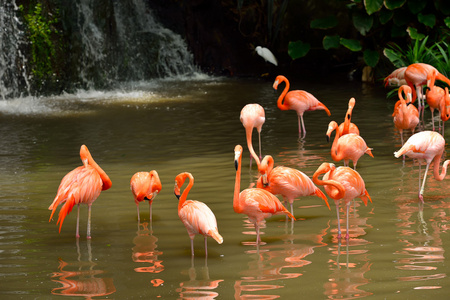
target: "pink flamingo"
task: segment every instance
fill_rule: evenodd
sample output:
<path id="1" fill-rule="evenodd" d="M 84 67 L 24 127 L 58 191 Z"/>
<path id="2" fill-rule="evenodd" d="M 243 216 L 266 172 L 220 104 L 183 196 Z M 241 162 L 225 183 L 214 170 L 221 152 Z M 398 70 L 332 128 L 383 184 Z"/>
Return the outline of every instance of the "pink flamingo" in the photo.
<path id="1" fill-rule="evenodd" d="M 194 256 L 194 248 L 193 241 L 196 234 L 200 234 L 204 236 L 205 248 L 205 256 L 208 256 L 207 247 L 207 236 L 209 236 L 216 240 L 220 244 L 222 244 L 223 238 L 218 231 L 216 219 L 214 214 L 208 206 L 202 202 L 194 200 L 185 200 L 194 183 L 194 179 L 191 173 L 185 172 L 177 175 L 175 179 L 174 193 L 179 200 L 178 209 L 178 215 L 186 228 L 191 241 L 191 255 Z M 189 183 L 188 185 L 180 196 L 180 188 L 188 177 L 189 179 Z"/>
<path id="2" fill-rule="evenodd" d="M 427 91 L 426 96 L 426 101 L 430 108 L 432 116 L 432 121 L 433 131 L 435 131 L 434 118 L 434 109 L 438 109 L 440 113 L 439 128 L 439 132 L 441 129 L 441 121 L 445 122 L 449 119 L 450 113 L 450 96 L 448 92 L 448 88 L 445 86 L 445 90 L 439 87 L 434 85 Z M 444 131 L 441 132 L 444 134 Z"/>
<path id="3" fill-rule="evenodd" d="M 334 161 L 344 160 L 344 165 L 349 167 L 349 160 L 352 160 L 353 162 L 354 169 L 356 169 L 357 162 L 362 155 L 367 154 L 373 158 L 372 149 L 367 147 L 366 143 L 362 137 L 356 134 L 352 133 L 347 134 L 341 137 L 339 134 L 339 131 L 336 130 L 335 138 L 332 145 L 331 150 L 331 156 Z M 330 138 L 331 134 L 338 126 L 334 120 L 329 123 L 328 129 L 326 134 L 328 139 Z"/>
<path id="4" fill-rule="evenodd" d="M 329 209 L 330 209 L 326 196 L 312 181 L 309 177 L 299 170 L 282 166 L 278 166 L 273 169 L 274 161 L 272 156 L 268 155 L 264 157 L 261 163 L 261 169 L 262 173 L 257 182 L 257 187 L 268 191 L 275 195 L 282 195 L 284 199 L 290 203 L 291 213 L 293 216 L 293 203 L 296 198 L 306 196 L 316 196 L 322 198 L 326 203 Z"/>
<path id="5" fill-rule="evenodd" d="M 402 146 L 404 143 L 403 134 L 403 130 L 410 129 L 414 135 L 415 128 L 419 122 L 419 113 L 417 109 L 412 103 L 411 88 L 406 85 L 402 85 L 398 91 L 398 95 L 399 99 L 395 105 L 393 115 L 393 121 L 395 126 L 399 131 L 401 136 L 401 140 Z M 403 97 L 402 92 L 406 92 L 405 93 L 407 97 L 407 102 Z"/>
<path id="6" fill-rule="evenodd" d="M 259 167 L 260 159 L 262 158 L 261 153 L 261 133 L 262 127 L 265 121 L 265 113 L 264 109 L 261 105 L 257 104 L 248 104 L 241 110 L 240 119 L 245 129 L 246 133 L 247 146 L 251 154 L 250 160 L 253 156 Z M 256 128 L 258 133 L 259 147 L 259 160 L 253 148 L 252 143 L 252 134 L 253 128 Z"/>
<path id="7" fill-rule="evenodd" d="M 152 218 L 152 203 L 155 198 L 162 188 L 161 182 L 159 178 L 158 173 L 154 170 L 148 172 L 138 172 L 133 175 L 130 181 L 130 186 L 137 208 L 138 221 L 140 221 L 139 203 L 145 200 L 149 201 L 149 215 L 150 221 Z"/>
<path id="8" fill-rule="evenodd" d="M 423 196 L 428 169 L 432 161 L 434 162 L 433 172 L 435 180 L 441 181 L 445 178 L 447 167 L 450 162 L 450 160 L 446 160 L 443 165 L 441 174 L 439 174 L 440 161 L 444 151 L 445 145 L 445 141 L 441 134 L 433 131 L 423 131 L 415 134 L 410 137 L 400 150 L 394 152 L 394 156 L 397 158 L 403 155 L 419 160 L 419 167 L 425 159 L 426 165 L 427 163 L 424 176 L 419 193 L 419 199 L 423 204 Z"/>
<path id="9" fill-rule="evenodd" d="M 388 76 L 384 79 L 385 85 L 385 86 L 392 85 L 400 86 L 406 84 L 407 84 L 405 78 L 405 72 L 407 68 L 408 67 L 402 67 L 395 70 Z"/>
<path id="10" fill-rule="evenodd" d="M 306 131 L 303 119 L 303 115 L 305 111 L 325 110 L 329 117 L 331 114 L 328 108 L 318 100 L 311 94 L 305 91 L 301 90 L 297 90 L 289 91 L 290 84 L 287 78 L 279 74 L 276 78 L 272 88 L 276 89 L 281 82 L 285 82 L 286 85 L 283 91 L 279 97 L 277 103 L 278 108 L 281 110 L 295 110 L 298 116 L 299 138 L 304 138 L 306 135 Z M 303 130 L 303 137 L 302 136 L 302 128 Z"/>
<path id="11" fill-rule="evenodd" d="M 340 137 L 349 133 L 354 133 L 358 135 L 360 134 L 358 127 L 353 123 L 351 122 L 352 112 L 355 105 L 355 98 L 351 98 L 349 101 L 348 105 L 348 109 L 346 113 L 344 122 L 340 124 L 338 128 L 339 132 Z"/>
<path id="12" fill-rule="evenodd" d="M 241 145 L 236 145 L 235 150 L 235 158 L 236 176 L 233 200 L 233 208 L 236 213 L 246 214 L 251 222 L 254 224 L 257 236 L 256 243 L 258 244 L 261 242 L 259 229 L 262 223 L 265 222 L 265 218 L 268 218 L 273 215 L 280 214 L 287 214 L 291 219 L 295 220 L 294 216 L 282 205 L 278 198 L 271 193 L 263 189 L 257 188 L 248 188 L 240 192 L 241 165 L 243 149 Z"/>
<path id="13" fill-rule="evenodd" d="M 323 185 L 328 196 L 335 200 L 338 223 L 338 239 L 341 239 L 341 233 L 339 213 L 339 201 L 344 200 L 347 212 L 346 237 L 347 241 L 349 238 L 349 209 L 351 201 L 352 200 L 357 197 L 361 198 L 367 207 L 367 198 L 372 202 L 371 198 L 365 187 L 364 181 L 358 172 L 348 167 L 340 167 L 336 168 L 334 164 L 328 163 L 322 163 L 313 175 L 313 182 L 318 185 Z M 325 174 L 322 180 L 318 179 L 321 174 Z"/>
<path id="14" fill-rule="evenodd" d="M 102 191 L 107 190 L 111 187 L 112 183 L 108 176 L 93 159 L 88 149 L 85 145 L 82 145 L 80 149 L 80 157 L 83 163 L 83 166 L 78 167 L 64 176 L 59 186 L 56 197 L 48 209 L 53 211 L 52 212 L 49 220 L 50 222 L 58 206 L 63 203 L 65 203 L 60 210 L 57 224 L 60 224 L 59 231 L 60 233 L 64 219 L 72 210 L 75 205 L 78 205 L 77 214 L 76 233 L 76 237 L 79 238 L 79 218 L 80 204 L 88 204 L 87 239 L 91 239 L 91 206 L 98 197 Z"/>

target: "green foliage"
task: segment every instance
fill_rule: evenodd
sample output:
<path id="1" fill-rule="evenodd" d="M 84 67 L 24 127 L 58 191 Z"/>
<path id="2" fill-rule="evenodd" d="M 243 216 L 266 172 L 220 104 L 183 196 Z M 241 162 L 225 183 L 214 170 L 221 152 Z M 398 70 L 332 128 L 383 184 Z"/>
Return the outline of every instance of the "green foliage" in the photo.
<path id="1" fill-rule="evenodd" d="M 31 58 L 32 72 L 35 78 L 35 82 L 41 82 L 52 76 L 52 58 L 55 54 L 55 48 L 52 41 L 51 35 L 58 32 L 52 25 L 58 21 L 57 17 L 46 14 L 44 14 L 41 3 L 36 3 L 34 6 L 30 4 L 29 12 L 24 15 L 24 18 L 27 24 L 27 31 L 31 49 Z M 21 7 L 21 8 L 23 12 L 23 7 Z"/>
<path id="2" fill-rule="evenodd" d="M 327 50 L 333 48 L 338 48 L 340 45 L 340 38 L 338 35 L 334 35 L 332 36 L 325 36 L 323 40 L 323 46 L 325 50 Z"/>
<path id="3" fill-rule="evenodd" d="M 292 59 L 296 60 L 294 59 L 300 58 L 304 56 L 308 53 L 310 49 L 310 45 L 309 43 L 305 43 L 299 40 L 300 41 L 293 42 L 289 42 L 288 49 L 288 53 Z"/>
<path id="4" fill-rule="evenodd" d="M 428 36 L 422 40 L 416 39 L 412 46 L 408 46 L 406 50 L 404 50 L 398 45 L 392 42 L 388 47 L 384 49 L 384 54 L 391 62 L 396 68 L 407 66 L 411 64 L 420 62 L 429 64 L 434 66 L 438 63 L 441 58 L 441 55 L 439 55 L 439 48 L 437 48 L 437 44 L 433 44 L 431 47 L 427 47 Z M 436 48 L 438 49 L 436 52 Z"/>

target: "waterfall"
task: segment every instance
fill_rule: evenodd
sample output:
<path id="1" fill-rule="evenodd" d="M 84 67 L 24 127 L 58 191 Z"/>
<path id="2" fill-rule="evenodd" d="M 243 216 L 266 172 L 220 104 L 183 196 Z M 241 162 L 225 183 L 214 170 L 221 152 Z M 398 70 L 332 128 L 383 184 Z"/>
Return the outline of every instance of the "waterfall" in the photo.
<path id="1" fill-rule="evenodd" d="M 59 8 L 59 17 L 63 29 L 61 33 L 66 44 L 62 68 L 66 78 L 58 79 L 62 84 L 64 90 L 68 91 L 80 88 L 85 89 L 109 89 L 126 82 L 143 81 L 159 78 L 193 75 L 200 72 L 194 63 L 193 56 L 188 50 L 186 43 L 181 36 L 166 28 L 157 22 L 151 10 L 143 0 L 120 1 L 102 0 L 75 0 L 67 2 Z M 0 0 L 0 91 L 2 99 L 22 96 L 26 93 L 31 96 L 37 92 L 30 91 L 30 70 L 23 52 L 28 45 L 21 14 L 14 0 Z"/>
<path id="2" fill-rule="evenodd" d="M 26 66 L 27 61 L 22 51 L 23 46 L 26 44 L 24 33 L 21 29 L 22 23 L 17 16 L 18 8 L 14 0 L 0 0 L 0 95 L 2 99 L 20 96 L 20 91 L 25 89 L 30 94 L 30 85 L 28 81 Z"/>

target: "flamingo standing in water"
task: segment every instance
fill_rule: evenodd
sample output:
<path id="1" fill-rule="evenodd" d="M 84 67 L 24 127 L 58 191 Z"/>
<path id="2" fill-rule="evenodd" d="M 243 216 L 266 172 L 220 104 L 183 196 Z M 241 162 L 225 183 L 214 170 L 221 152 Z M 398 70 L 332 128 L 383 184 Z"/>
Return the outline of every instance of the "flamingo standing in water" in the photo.
<path id="1" fill-rule="evenodd" d="M 153 170 L 149 172 L 138 172 L 133 175 L 130 181 L 130 187 L 137 207 L 138 223 L 140 220 L 139 203 L 145 200 L 149 201 L 149 219 L 152 220 L 152 202 L 155 198 L 162 188 L 161 182 L 157 172 Z"/>
<path id="2" fill-rule="evenodd" d="M 281 110 L 295 110 L 298 116 L 299 138 L 305 138 L 306 134 L 306 131 L 303 118 L 304 111 L 325 110 L 329 117 L 331 114 L 328 108 L 311 94 L 305 91 L 301 90 L 297 90 L 289 91 L 290 85 L 288 80 L 285 76 L 279 75 L 276 79 L 272 87 L 277 90 L 278 86 L 281 82 L 285 82 L 286 85 L 283 91 L 279 97 L 277 103 L 278 108 Z M 303 137 L 302 134 L 302 129 L 303 131 Z"/>
<path id="3" fill-rule="evenodd" d="M 245 129 L 246 135 L 247 145 L 251 155 L 250 159 L 253 157 L 259 167 L 260 159 L 262 159 L 261 152 L 261 133 L 262 127 L 265 121 L 265 113 L 264 109 L 261 105 L 257 104 L 248 104 L 241 110 L 240 119 Z M 252 134 L 253 128 L 256 128 L 258 133 L 259 147 L 259 159 L 257 156 L 253 148 L 252 143 Z"/>
<path id="4" fill-rule="evenodd" d="M 422 63 L 414 63 L 407 67 L 404 73 L 404 77 L 407 83 L 413 90 L 413 94 L 412 101 L 414 102 L 417 96 L 418 100 L 418 109 L 423 118 L 424 104 L 423 86 L 426 85 L 430 88 L 433 87 L 436 79 L 446 82 L 450 87 L 450 80 L 439 72 L 436 68 L 428 64 Z"/>
<path id="5" fill-rule="evenodd" d="M 349 160 L 352 160 L 354 168 L 355 170 L 359 158 L 365 154 L 367 154 L 373 158 L 372 149 L 368 147 L 366 143 L 362 137 L 354 133 L 350 133 L 345 135 L 341 137 L 338 130 L 336 130 L 339 127 L 335 121 L 331 121 L 329 124 L 328 129 L 326 134 L 328 139 L 330 139 L 331 134 L 335 129 L 336 131 L 335 137 L 331 149 L 331 156 L 334 161 L 344 160 L 344 165 L 349 167 Z"/>
<path id="6" fill-rule="evenodd" d="M 324 193 L 316 186 L 314 184 L 310 178 L 302 172 L 296 169 L 282 166 L 278 166 L 273 169 L 274 161 L 272 156 L 268 155 L 264 157 L 261 163 L 261 175 L 257 182 L 257 187 L 268 191 L 275 195 L 282 195 L 286 203 L 286 199 L 290 204 L 292 216 L 293 214 L 293 203 L 295 198 L 306 196 L 316 196 L 322 198 L 326 203 L 329 209 L 330 209 L 327 199 Z"/>
<path id="7" fill-rule="evenodd" d="M 341 233 L 339 211 L 339 202 L 344 199 L 346 206 L 347 217 L 346 232 L 346 240 L 349 240 L 349 209 L 351 200 L 358 197 L 362 199 L 365 205 L 367 206 L 367 198 L 372 202 L 371 198 L 365 187 L 364 181 L 358 172 L 348 167 L 340 167 L 336 168 L 334 164 L 328 163 L 323 163 L 316 171 L 313 176 L 313 182 L 318 185 L 323 185 L 328 196 L 335 200 L 338 224 L 338 239 L 341 239 Z M 319 179 L 320 174 L 325 174 L 322 180 Z"/>
<path id="8" fill-rule="evenodd" d="M 344 122 L 341 123 L 338 128 L 339 132 L 340 137 L 349 133 L 354 133 L 358 135 L 360 134 L 359 129 L 355 124 L 351 122 L 352 114 L 353 109 L 355 105 L 355 98 L 351 98 L 349 101 L 348 105 L 348 109 L 346 113 Z"/>
<path id="9" fill-rule="evenodd" d="M 222 244 L 223 238 L 218 231 L 216 219 L 214 214 L 208 206 L 202 202 L 194 200 L 186 200 L 188 194 L 194 183 L 194 178 L 191 173 L 185 172 L 177 175 L 175 179 L 174 193 L 179 200 L 178 209 L 178 215 L 186 228 L 191 241 L 191 255 L 194 256 L 194 248 L 193 241 L 196 234 L 200 234 L 204 236 L 205 248 L 205 256 L 207 256 L 207 236 L 209 236 L 216 240 L 220 244 Z M 186 179 L 190 179 L 188 185 L 180 196 L 180 189 Z"/>
<path id="10" fill-rule="evenodd" d="M 439 128 L 439 132 L 441 129 L 441 121 L 445 122 L 449 119 L 450 113 L 450 96 L 448 92 L 448 88 L 445 86 L 445 90 L 437 86 L 433 86 L 427 91 L 426 98 L 427 103 L 430 108 L 432 116 L 432 127 L 435 132 L 434 117 L 434 109 L 438 109 L 440 113 Z M 441 134 L 444 135 L 444 129 Z"/>
<path id="11" fill-rule="evenodd" d="M 294 216 L 282 205 L 278 198 L 271 193 L 263 189 L 257 188 L 248 188 L 240 192 L 241 165 L 243 149 L 241 145 L 236 145 L 235 150 L 235 158 L 236 176 L 233 203 L 233 208 L 236 213 L 246 214 L 251 222 L 254 224 L 257 236 L 256 243 L 258 244 L 261 242 L 259 229 L 262 223 L 265 222 L 265 218 L 278 214 L 287 214 L 291 219 L 295 220 Z"/>
<path id="12" fill-rule="evenodd" d="M 432 131 L 423 131 L 415 134 L 410 137 L 400 150 L 394 152 L 394 156 L 397 158 L 404 154 L 412 158 L 418 159 L 420 165 L 425 159 L 426 165 L 426 169 L 419 193 L 419 199 L 423 204 L 423 196 L 427 174 L 431 162 L 433 161 L 434 165 L 433 170 L 434 178 L 439 181 L 441 181 L 445 178 L 447 167 L 450 162 L 450 160 L 446 160 L 443 165 L 441 174 L 439 174 L 440 162 L 445 146 L 445 140 L 439 133 Z"/>
<path id="13" fill-rule="evenodd" d="M 399 131 L 401 136 L 401 140 L 402 146 L 404 143 L 403 134 L 403 130 L 410 129 L 414 135 L 415 128 L 419 123 L 419 112 L 416 107 L 412 103 L 412 93 L 411 88 L 407 85 L 402 85 L 398 91 L 398 95 L 399 99 L 396 103 L 394 108 L 393 117 L 393 121 L 395 126 Z M 403 93 L 404 91 L 407 97 L 407 102 L 403 97 L 402 91 Z"/>
<path id="14" fill-rule="evenodd" d="M 91 207 L 93 203 L 98 197 L 103 190 L 108 190 L 112 184 L 109 177 L 93 159 L 88 149 L 85 145 L 82 145 L 80 149 L 80 157 L 83 163 L 83 166 L 78 167 L 64 176 L 59 186 L 56 197 L 48 209 L 53 211 L 52 212 L 49 220 L 50 222 L 58 206 L 64 203 L 60 210 L 57 223 L 59 225 L 59 231 L 60 233 L 64 219 L 71 211 L 76 204 L 77 206 L 76 238 L 79 238 L 79 220 L 80 204 L 88 204 L 87 239 L 91 239 Z"/>

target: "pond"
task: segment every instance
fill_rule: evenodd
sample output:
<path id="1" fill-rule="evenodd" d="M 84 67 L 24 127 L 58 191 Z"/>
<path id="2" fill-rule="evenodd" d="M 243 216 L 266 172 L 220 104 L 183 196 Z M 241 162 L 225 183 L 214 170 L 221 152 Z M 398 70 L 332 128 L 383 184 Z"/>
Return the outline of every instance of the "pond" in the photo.
<path id="1" fill-rule="evenodd" d="M 450 271 L 446 253 L 450 248 L 449 223 L 450 193 L 447 188 L 449 180 L 428 179 L 422 206 L 418 201 L 419 167 L 410 159 L 396 159 L 392 153 L 401 147 L 400 136 L 392 121 L 393 99 L 388 99 L 381 83 L 370 85 L 340 80 L 326 82 L 291 81 L 291 88 L 308 90 L 331 110 L 330 118 L 324 111 L 306 112 L 304 117 L 307 132 L 305 140 L 298 140 L 297 118 L 294 111 L 280 111 L 275 104 L 281 90 L 274 91 L 271 80 L 205 78 L 196 80 L 162 80 L 133 83 L 124 88 L 106 92 L 87 91 L 51 97 L 13 99 L 0 102 L 0 162 L 1 298 L 46 299 L 108 298 L 119 299 L 152 298 L 174 299 L 178 298 L 259 299 L 292 298 L 301 294 L 311 299 L 348 299 L 353 298 L 400 299 L 445 298 L 450 292 L 447 276 Z M 350 97 L 357 99 L 352 118 L 375 157 L 364 156 L 358 161 L 357 170 L 363 178 L 373 201 L 366 206 L 358 199 L 351 204 L 349 219 L 350 240 L 338 243 L 336 214 L 333 201 L 329 211 L 322 199 L 313 196 L 303 197 L 294 202 L 295 222 L 287 221 L 284 215 L 271 216 L 261 231 L 262 244 L 257 247 L 255 231 L 245 215 L 235 213 L 232 206 L 235 177 L 234 148 L 238 143 L 244 147 L 241 190 L 256 182 L 258 174 L 255 164 L 251 166 L 243 127 L 239 119 L 241 109 L 248 103 L 259 103 L 265 108 L 266 120 L 262 130 L 262 153 L 274 156 L 275 164 L 299 169 L 310 177 L 323 162 L 332 162 L 325 134 L 330 120 L 342 123 Z M 92 206 L 92 240 L 86 240 L 87 206 L 81 206 L 79 239 L 75 239 L 76 209 L 67 217 L 59 234 L 55 218 L 49 222 L 51 204 L 63 176 L 80 165 L 79 150 L 82 144 L 87 145 L 93 157 L 112 180 L 112 188 L 102 193 Z M 196 181 L 188 197 L 206 203 L 214 213 L 224 242 L 220 245 L 208 237 L 208 255 L 206 259 L 203 236 L 194 239 L 195 255 L 191 260 L 190 239 L 177 213 L 178 200 L 173 193 L 174 179 L 181 172 L 191 172 Z M 135 172 L 156 170 L 161 178 L 162 190 L 153 202 L 151 222 L 147 203 L 140 203 L 140 224 L 129 183 Z M 345 207 L 340 205 L 341 224 L 345 230 Z M 429 109 L 425 115 L 427 129 L 431 128 Z M 257 134 L 254 130 L 253 142 L 257 150 Z"/>

